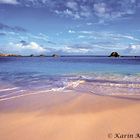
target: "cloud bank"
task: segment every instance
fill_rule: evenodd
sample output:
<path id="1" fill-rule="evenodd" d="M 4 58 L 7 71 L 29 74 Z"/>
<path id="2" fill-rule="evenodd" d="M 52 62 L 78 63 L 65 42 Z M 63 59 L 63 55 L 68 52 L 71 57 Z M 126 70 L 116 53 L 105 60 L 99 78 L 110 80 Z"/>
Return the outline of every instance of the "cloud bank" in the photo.
<path id="1" fill-rule="evenodd" d="M 30 55 L 32 54 L 37 55 L 44 54 L 46 53 L 46 49 L 41 46 L 35 42 L 29 42 L 29 43 L 25 41 L 20 41 L 20 42 L 16 44 L 12 42 L 11 42 L 8 44 L 4 46 L 3 51 L 5 53 L 10 53 L 24 55 Z"/>
<path id="2" fill-rule="evenodd" d="M 2 48 L 2 52 L 0 53 L 10 53 L 24 55 L 29 55 L 33 54 L 34 55 L 38 55 L 42 54 L 51 55 L 55 53 L 61 55 L 109 55 L 112 51 L 116 51 L 119 52 L 120 55 L 139 55 L 140 51 L 140 44 L 121 45 L 112 44 L 109 42 L 104 43 L 104 45 L 103 46 L 103 42 L 93 43 L 77 44 L 69 45 L 62 45 L 56 48 L 57 47 L 45 46 L 45 47 L 36 42 L 27 42 L 23 40 L 22 39 L 19 43 L 15 43 L 11 42 L 6 45 L 4 45 L 0 46 Z"/>
<path id="3" fill-rule="evenodd" d="M 14 5 L 18 4 L 18 1 L 16 0 L 0 0 L 0 4 L 10 4 Z"/>
<path id="4" fill-rule="evenodd" d="M 49 9 L 51 11 L 61 16 L 71 17 L 75 19 L 87 18 L 92 17 L 97 17 L 100 19 L 107 20 L 111 20 L 125 16 L 132 15 L 136 12 L 136 10 L 140 5 L 140 1 L 138 0 L 74 0 L 76 1 L 70 0 L 27 0 L 0 0 L 0 3 L 9 4 L 17 4 L 23 7 L 23 6 L 28 7 L 37 7 L 35 8 L 45 7 Z"/>

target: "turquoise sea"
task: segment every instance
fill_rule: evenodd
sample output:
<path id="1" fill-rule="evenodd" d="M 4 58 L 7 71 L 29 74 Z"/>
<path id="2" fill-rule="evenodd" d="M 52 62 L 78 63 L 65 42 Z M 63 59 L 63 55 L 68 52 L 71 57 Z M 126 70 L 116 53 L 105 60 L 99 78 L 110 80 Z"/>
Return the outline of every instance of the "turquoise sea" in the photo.
<path id="1" fill-rule="evenodd" d="M 140 57 L 121 57 L 117 58 L 105 57 L 92 57 L 88 56 L 84 57 L 76 57 L 60 57 L 56 58 L 50 57 L 0 57 L 0 100 L 5 100 L 14 97 L 37 92 L 44 93 L 48 91 L 68 91 L 72 90 L 82 92 L 80 93 L 87 92 L 104 95 L 140 95 Z"/>

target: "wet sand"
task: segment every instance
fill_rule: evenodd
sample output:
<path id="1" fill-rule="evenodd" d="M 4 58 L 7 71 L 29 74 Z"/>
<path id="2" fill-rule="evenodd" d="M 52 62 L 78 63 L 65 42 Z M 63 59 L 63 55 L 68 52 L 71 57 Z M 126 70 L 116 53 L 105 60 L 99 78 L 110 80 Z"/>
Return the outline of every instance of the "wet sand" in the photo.
<path id="1" fill-rule="evenodd" d="M 64 93 L 60 92 L 53 92 L 49 93 L 45 93 L 37 94 L 15 98 L 3 101 L 0 101 L 0 140 L 101 140 L 118 139 L 114 138 L 117 133 L 124 134 L 131 134 L 135 135 L 140 132 L 140 127 L 139 123 L 140 115 L 140 97 L 128 96 L 101 96 L 93 94 L 73 92 L 68 92 Z M 126 137 L 125 140 L 129 139 L 131 138 Z"/>

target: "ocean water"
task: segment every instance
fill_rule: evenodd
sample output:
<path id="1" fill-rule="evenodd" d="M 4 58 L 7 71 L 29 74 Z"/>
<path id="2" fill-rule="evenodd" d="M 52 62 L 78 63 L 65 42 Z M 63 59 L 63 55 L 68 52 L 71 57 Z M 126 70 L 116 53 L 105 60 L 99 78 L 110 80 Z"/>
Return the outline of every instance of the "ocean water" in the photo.
<path id="1" fill-rule="evenodd" d="M 78 91 L 82 93 L 88 92 L 102 95 L 140 95 L 140 57 L 123 57 L 119 58 L 101 57 L 60 57 L 56 58 L 48 57 L 0 57 L 0 100 L 5 100 L 28 95 L 29 94 L 45 93 L 51 91 L 62 91 L 66 92 L 71 90 Z"/>

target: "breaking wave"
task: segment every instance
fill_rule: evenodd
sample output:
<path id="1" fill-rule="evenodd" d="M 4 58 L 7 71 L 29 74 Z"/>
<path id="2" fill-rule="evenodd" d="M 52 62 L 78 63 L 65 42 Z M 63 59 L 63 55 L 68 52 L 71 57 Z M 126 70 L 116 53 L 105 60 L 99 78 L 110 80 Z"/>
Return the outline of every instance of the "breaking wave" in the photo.
<path id="1" fill-rule="evenodd" d="M 34 94 L 40 94 L 50 92 L 60 92 L 75 91 L 83 93 L 93 93 L 103 95 L 140 95 L 140 75 L 138 74 L 134 75 L 108 74 L 95 74 L 94 72 L 94 74 L 64 75 L 47 76 L 35 74 L 30 76 L 25 74 L 26 75 L 17 74 L 5 79 L 1 76 L 3 86 L 0 87 L 0 101 L 26 96 Z"/>

